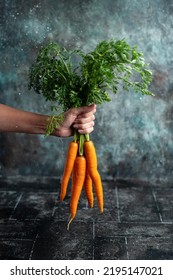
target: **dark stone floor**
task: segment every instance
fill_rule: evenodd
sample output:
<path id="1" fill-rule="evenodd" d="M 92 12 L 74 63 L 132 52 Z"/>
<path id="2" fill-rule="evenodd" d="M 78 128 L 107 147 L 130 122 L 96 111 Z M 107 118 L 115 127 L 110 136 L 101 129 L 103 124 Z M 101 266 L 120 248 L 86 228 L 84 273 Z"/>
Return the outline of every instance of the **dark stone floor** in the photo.
<path id="1" fill-rule="evenodd" d="M 51 179 L 47 178 L 44 183 L 37 180 L 32 180 L 31 182 L 17 181 L 15 179 L 7 180 L 0 178 L 0 259 L 5 260 L 9 259 L 18 260 L 42 260 L 46 259 L 51 260 L 57 259 L 61 260 L 84 259 L 93 260 L 91 259 L 129 260 L 134 259 L 145 260 L 158 259 L 173 260 L 173 185 L 165 186 L 160 185 L 154 186 L 138 182 L 118 180 L 114 182 L 103 182 L 105 199 L 105 209 L 103 214 L 100 214 L 97 205 L 92 209 L 88 209 L 84 194 L 82 194 L 75 220 L 71 223 L 69 232 L 67 229 L 67 222 L 69 215 L 69 204 L 70 196 L 68 195 L 65 201 L 60 203 L 58 199 L 59 183 L 56 179 Z"/>

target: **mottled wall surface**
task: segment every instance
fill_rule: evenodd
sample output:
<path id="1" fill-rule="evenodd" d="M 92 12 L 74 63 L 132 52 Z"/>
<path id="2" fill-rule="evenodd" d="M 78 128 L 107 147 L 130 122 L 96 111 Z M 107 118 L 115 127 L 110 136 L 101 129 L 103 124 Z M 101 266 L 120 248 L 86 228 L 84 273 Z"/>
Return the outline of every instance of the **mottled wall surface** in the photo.
<path id="1" fill-rule="evenodd" d="M 131 178 L 156 182 L 160 181 L 173 183 L 173 123 L 172 119 L 173 105 L 173 1 L 165 0 L 89 0 L 85 1 L 30 0 L 0 0 L 0 53 L 1 57 L 0 86 L 0 102 L 22 109 L 45 114 L 49 113 L 49 107 L 42 98 L 33 92 L 29 92 L 27 87 L 28 71 L 29 67 L 35 58 L 40 47 L 49 41 L 55 41 L 68 48 L 81 48 L 85 51 L 91 50 L 102 40 L 114 37 L 118 39 L 125 38 L 130 45 L 138 45 L 153 72 L 153 81 L 150 89 L 155 93 L 156 97 L 142 96 L 140 94 L 119 92 L 116 96 L 112 95 L 112 102 L 97 107 L 96 124 L 92 137 L 96 145 L 99 161 L 99 169 L 104 179 L 117 178 Z M 41 136 L 18 134 L 0 134 L 0 172 L 1 176 L 18 175 L 28 175 L 61 176 L 67 144 L 70 139 L 57 139 L 53 137 L 46 138 Z"/>

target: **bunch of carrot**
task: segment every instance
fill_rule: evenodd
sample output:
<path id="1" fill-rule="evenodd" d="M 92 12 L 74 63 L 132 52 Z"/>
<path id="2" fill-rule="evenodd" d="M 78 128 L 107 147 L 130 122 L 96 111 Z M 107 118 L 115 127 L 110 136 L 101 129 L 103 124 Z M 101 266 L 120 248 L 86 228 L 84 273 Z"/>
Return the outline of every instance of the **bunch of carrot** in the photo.
<path id="1" fill-rule="evenodd" d="M 56 113 L 50 119 L 46 128 L 46 135 L 52 135 L 55 129 L 60 125 L 63 118 L 63 114 L 56 115 L 59 109 L 64 112 L 71 108 L 85 106 L 92 104 L 100 104 L 111 101 L 109 94 L 111 90 L 115 95 L 119 89 L 118 85 L 121 84 L 123 89 L 127 91 L 131 88 L 136 92 L 153 96 L 153 93 L 148 90 L 148 86 L 152 80 L 152 73 L 145 62 L 142 53 L 138 51 L 136 46 L 132 47 L 126 43 L 125 39 L 119 40 L 112 39 L 100 41 L 93 51 L 86 53 L 79 49 L 73 50 L 68 50 L 59 46 L 59 44 L 53 42 L 48 44 L 41 48 L 35 63 L 31 66 L 29 74 L 29 89 L 33 88 L 35 92 L 44 96 L 46 101 L 53 102 L 52 110 Z M 72 175 L 72 185 L 70 207 L 70 218 L 68 226 L 75 217 L 82 188 L 84 188 L 88 201 L 89 206 L 93 208 L 93 194 L 92 185 L 93 183 L 99 206 L 101 212 L 103 212 L 103 194 L 101 178 L 97 169 L 97 157 L 93 142 L 89 140 L 89 135 L 79 135 L 77 131 L 74 136 L 74 141 L 70 143 L 61 184 L 60 200 L 64 200 L 66 193 L 68 184 Z"/>
<path id="2" fill-rule="evenodd" d="M 92 208 L 94 204 L 93 186 L 94 184 L 94 189 L 98 202 L 99 207 L 101 214 L 103 211 L 103 191 L 101 178 L 97 166 L 97 157 L 96 152 L 93 141 L 86 139 L 88 140 L 83 142 L 75 140 L 69 143 L 68 150 L 61 183 L 60 200 L 63 201 L 66 195 L 67 189 L 71 175 L 72 177 L 71 199 L 70 202 L 70 217 L 68 225 L 68 229 L 71 222 L 74 218 L 77 212 L 78 204 L 83 187 L 84 189 L 89 206 Z M 79 136 L 82 138 L 82 135 Z"/>

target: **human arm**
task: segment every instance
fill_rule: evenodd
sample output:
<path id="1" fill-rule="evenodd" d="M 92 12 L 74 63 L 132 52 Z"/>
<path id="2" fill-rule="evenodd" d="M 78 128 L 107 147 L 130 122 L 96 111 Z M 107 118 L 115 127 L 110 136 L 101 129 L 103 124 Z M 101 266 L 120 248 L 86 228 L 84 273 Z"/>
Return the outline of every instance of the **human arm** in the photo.
<path id="1" fill-rule="evenodd" d="M 22 110 L 17 109 L 0 103 L 0 132 L 14 132 L 18 133 L 37 134 L 45 134 L 47 122 L 49 116 L 30 112 Z M 54 131 L 52 135 L 59 137 L 67 137 L 73 135 L 73 128 L 77 129 L 79 133 L 83 134 L 92 132 L 94 125 L 94 114 L 96 111 L 96 105 L 92 105 L 78 108 L 73 108 L 69 110 L 64 113 L 64 120 L 61 126 Z"/>

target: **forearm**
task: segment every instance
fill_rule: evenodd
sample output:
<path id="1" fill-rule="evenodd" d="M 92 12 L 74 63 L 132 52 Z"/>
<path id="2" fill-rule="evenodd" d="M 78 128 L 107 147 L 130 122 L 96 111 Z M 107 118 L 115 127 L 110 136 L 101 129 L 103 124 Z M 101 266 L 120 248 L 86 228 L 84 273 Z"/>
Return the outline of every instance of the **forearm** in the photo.
<path id="1" fill-rule="evenodd" d="M 1 104 L 0 105 L 0 132 L 11 132 L 33 134 L 45 134 L 47 126 L 49 120 L 49 116 L 39 114 L 21 110 L 17 109 Z M 58 127 L 55 130 L 51 135 L 58 137 L 68 137 L 73 135 L 75 128 L 79 133 L 84 134 L 90 133 L 93 131 L 94 121 L 94 114 L 96 111 L 95 105 L 89 105 L 91 106 L 86 106 L 79 108 L 72 108 L 68 110 L 68 111 L 64 113 L 64 120 L 62 124 Z"/>
<path id="2" fill-rule="evenodd" d="M 17 132 L 21 133 L 38 134 L 44 134 L 45 132 L 47 120 L 48 116 L 33 113 L 21 110 L 16 109 L 5 105 L 0 104 L 0 132 Z"/>

